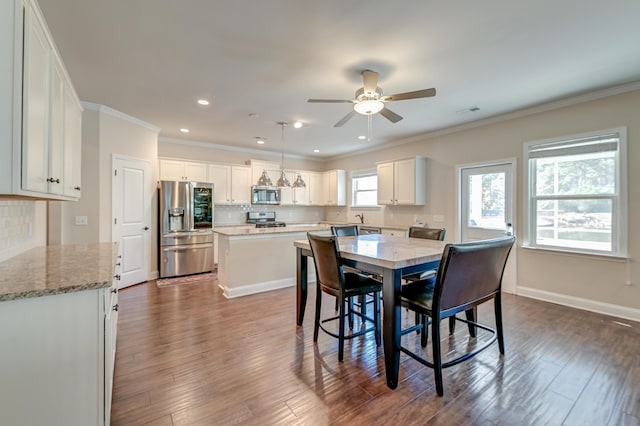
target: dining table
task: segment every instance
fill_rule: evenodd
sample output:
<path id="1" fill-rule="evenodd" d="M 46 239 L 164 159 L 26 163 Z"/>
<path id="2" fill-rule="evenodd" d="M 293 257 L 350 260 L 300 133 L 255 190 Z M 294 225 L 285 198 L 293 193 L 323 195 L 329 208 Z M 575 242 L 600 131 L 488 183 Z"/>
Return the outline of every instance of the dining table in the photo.
<path id="1" fill-rule="evenodd" d="M 379 234 L 371 234 L 338 238 L 340 260 L 343 265 L 382 277 L 383 287 L 383 300 L 382 333 L 387 385 L 393 390 L 398 386 L 401 330 L 401 298 L 402 276 L 437 269 L 445 246 L 444 242 L 432 240 Z M 298 240 L 293 243 L 296 248 L 296 320 L 298 327 L 303 325 L 308 289 L 308 271 L 309 257 L 313 263 L 309 240 Z"/>

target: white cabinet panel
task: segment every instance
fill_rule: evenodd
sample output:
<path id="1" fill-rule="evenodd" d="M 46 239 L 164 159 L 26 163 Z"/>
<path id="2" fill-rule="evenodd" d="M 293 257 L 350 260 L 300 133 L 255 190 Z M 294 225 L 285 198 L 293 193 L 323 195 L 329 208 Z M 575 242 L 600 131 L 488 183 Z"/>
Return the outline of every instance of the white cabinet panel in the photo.
<path id="1" fill-rule="evenodd" d="M 80 186 L 81 132 L 67 127 L 67 115 L 72 116 L 80 126 L 82 108 L 53 42 L 37 4 L 34 0 L 25 0 L 24 2 L 14 1 L 1 2 L 0 15 L 19 16 L 24 19 L 11 20 L 12 28 L 16 25 L 15 33 L 24 36 L 12 38 L 13 45 L 10 50 L 18 53 L 12 57 L 21 59 L 19 63 L 2 63 L 3 69 L 17 69 L 17 73 L 1 73 L 2 98 L 12 99 L 12 126 L 2 128 L 3 133 L 0 137 L 11 147 L 12 155 L 7 155 L 5 150 L 0 158 L 0 168 L 4 170 L 0 193 L 45 199 L 74 200 L 79 198 L 81 192 L 72 189 Z M 5 93 L 7 83 L 22 90 Z M 74 103 L 68 103 L 67 98 L 74 99 Z M 4 40 L 1 48 L 8 48 Z M 77 170 L 74 180 L 73 170 Z M 12 132 L 9 128 L 17 130 Z"/>
<path id="2" fill-rule="evenodd" d="M 216 164 L 211 164 L 209 167 L 209 174 L 214 185 L 214 204 L 251 204 L 250 180 L 251 176 L 251 168 L 247 166 Z"/>
<path id="3" fill-rule="evenodd" d="M 324 205 L 323 192 L 323 177 L 322 173 L 308 172 L 308 177 L 305 181 L 307 185 L 308 193 L 308 204 L 315 206 L 320 206 Z"/>
<path id="4" fill-rule="evenodd" d="M 208 163 L 202 163 L 169 159 L 159 159 L 159 172 L 161 180 L 182 181 L 211 182 L 208 178 Z"/>
<path id="5" fill-rule="evenodd" d="M 333 170 L 331 171 L 324 172 L 323 177 L 323 183 L 324 205 L 331 206 L 346 206 L 346 171 L 342 170 Z"/>
<path id="6" fill-rule="evenodd" d="M 420 157 L 381 163 L 377 163 L 378 188 L 378 204 L 385 205 L 424 205 L 426 197 L 425 190 L 425 159 Z"/>

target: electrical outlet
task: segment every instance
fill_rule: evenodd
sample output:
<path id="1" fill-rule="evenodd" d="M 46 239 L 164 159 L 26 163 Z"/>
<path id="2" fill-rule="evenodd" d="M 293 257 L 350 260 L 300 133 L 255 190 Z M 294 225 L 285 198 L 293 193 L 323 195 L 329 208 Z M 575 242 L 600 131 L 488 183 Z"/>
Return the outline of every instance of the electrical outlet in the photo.
<path id="1" fill-rule="evenodd" d="M 75 219 L 75 224 L 78 225 L 88 225 L 88 217 L 86 216 L 76 216 Z"/>
<path id="2" fill-rule="evenodd" d="M 444 215 L 433 215 L 433 220 L 434 222 L 438 222 L 442 223 L 445 222 L 445 218 Z"/>

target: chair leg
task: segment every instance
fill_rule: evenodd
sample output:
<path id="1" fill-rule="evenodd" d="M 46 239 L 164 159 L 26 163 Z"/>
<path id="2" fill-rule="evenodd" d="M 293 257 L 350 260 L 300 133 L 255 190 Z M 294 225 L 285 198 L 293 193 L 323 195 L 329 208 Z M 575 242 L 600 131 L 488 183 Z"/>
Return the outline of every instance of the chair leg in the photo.
<path id="1" fill-rule="evenodd" d="M 454 334 L 456 325 L 456 321 L 455 316 L 451 316 L 450 318 L 449 316 L 449 332 L 450 334 Z"/>
<path id="2" fill-rule="evenodd" d="M 364 317 L 365 316 L 366 316 L 367 311 L 366 296 L 367 295 L 361 295 L 363 296 L 359 296 L 360 307 L 360 311 Z"/>
<path id="3" fill-rule="evenodd" d="M 335 302 L 335 312 L 337 313 L 339 310 L 339 301 L 340 301 L 339 297 L 336 297 Z"/>
<path id="4" fill-rule="evenodd" d="M 374 296 L 374 311 L 373 315 L 375 326 L 375 333 L 376 345 L 379 347 L 381 344 L 381 332 L 380 309 L 380 293 L 375 291 Z"/>
<path id="5" fill-rule="evenodd" d="M 501 296 L 499 292 L 495 297 L 494 302 L 495 317 L 497 336 L 500 353 L 503 354 L 505 353 L 504 341 L 503 328 L 502 317 Z"/>
<path id="6" fill-rule="evenodd" d="M 442 362 L 441 356 L 440 339 L 440 320 L 432 320 L 432 339 L 433 361 L 433 366 L 435 378 L 437 395 L 443 396 Z"/>
<path id="7" fill-rule="evenodd" d="M 421 324 L 422 318 L 422 316 L 416 312 L 415 313 L 415 323 L 416 325 Z M 420 333 L 420 329 L 416 329 L 416 334 L 418 334 Z"/>
<path id="8" fill-rule="evenodd" d="M 320 284 L 316 284 L 316 297 L 315 318 L 314 327 L 313 342 L 317 342 L 320 325 L 321 307 L 322 292 L 321 289 Z"/>
<path id="9" fill-rule="evenodd" d="M 467 321 L 474 321 L 475 323 L 477 316 L 477 307 L 473 307 L 473 308 L 466 311 L 465 312 L 466 317 Z M 468 326 L 470 336 L 475 338 L 476 337 L 477 327 L 472 324 L 469 323 Z"/>
<path id="10" fill-rule="evenodd" d="M 428 317 L 425 315 L 420 315 L 421 323 L 422 321 L 421 340 L 421 347 L 424 348 L 426 347 L 428 339 Z"/>
<path id="11" fill-rule="evenodd" d="M 338 352 L 338 361 L 342 363 L 344 355 L 345 319 L 345 305 L 344 300 L 345 299 L 341 298 L 339 313 L 339 331 L 338 333 L 339 337 L 338 341 L 339 345 Z M 351 298 L 349 298 L 349 304 L 351 304 Z"/>
<path id="12" fill-rule="evenodd" d="M 348 298 L 348 316 L 349 326 L 350 330 L 353 330 L 354 324 L 354 312 L 353 314 L 354 307 L 353 298 Z"/>

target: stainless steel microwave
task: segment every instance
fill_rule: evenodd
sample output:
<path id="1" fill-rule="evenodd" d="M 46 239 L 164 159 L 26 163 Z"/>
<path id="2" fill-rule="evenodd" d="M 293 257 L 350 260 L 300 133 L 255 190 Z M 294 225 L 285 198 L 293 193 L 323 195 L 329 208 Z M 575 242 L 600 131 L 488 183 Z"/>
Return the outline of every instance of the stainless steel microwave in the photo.
<path id="1" fill-rule="evenodd" d="M 252 204 L 280 205 L 280 189 L 274 187 L 252 186 Z"/>

